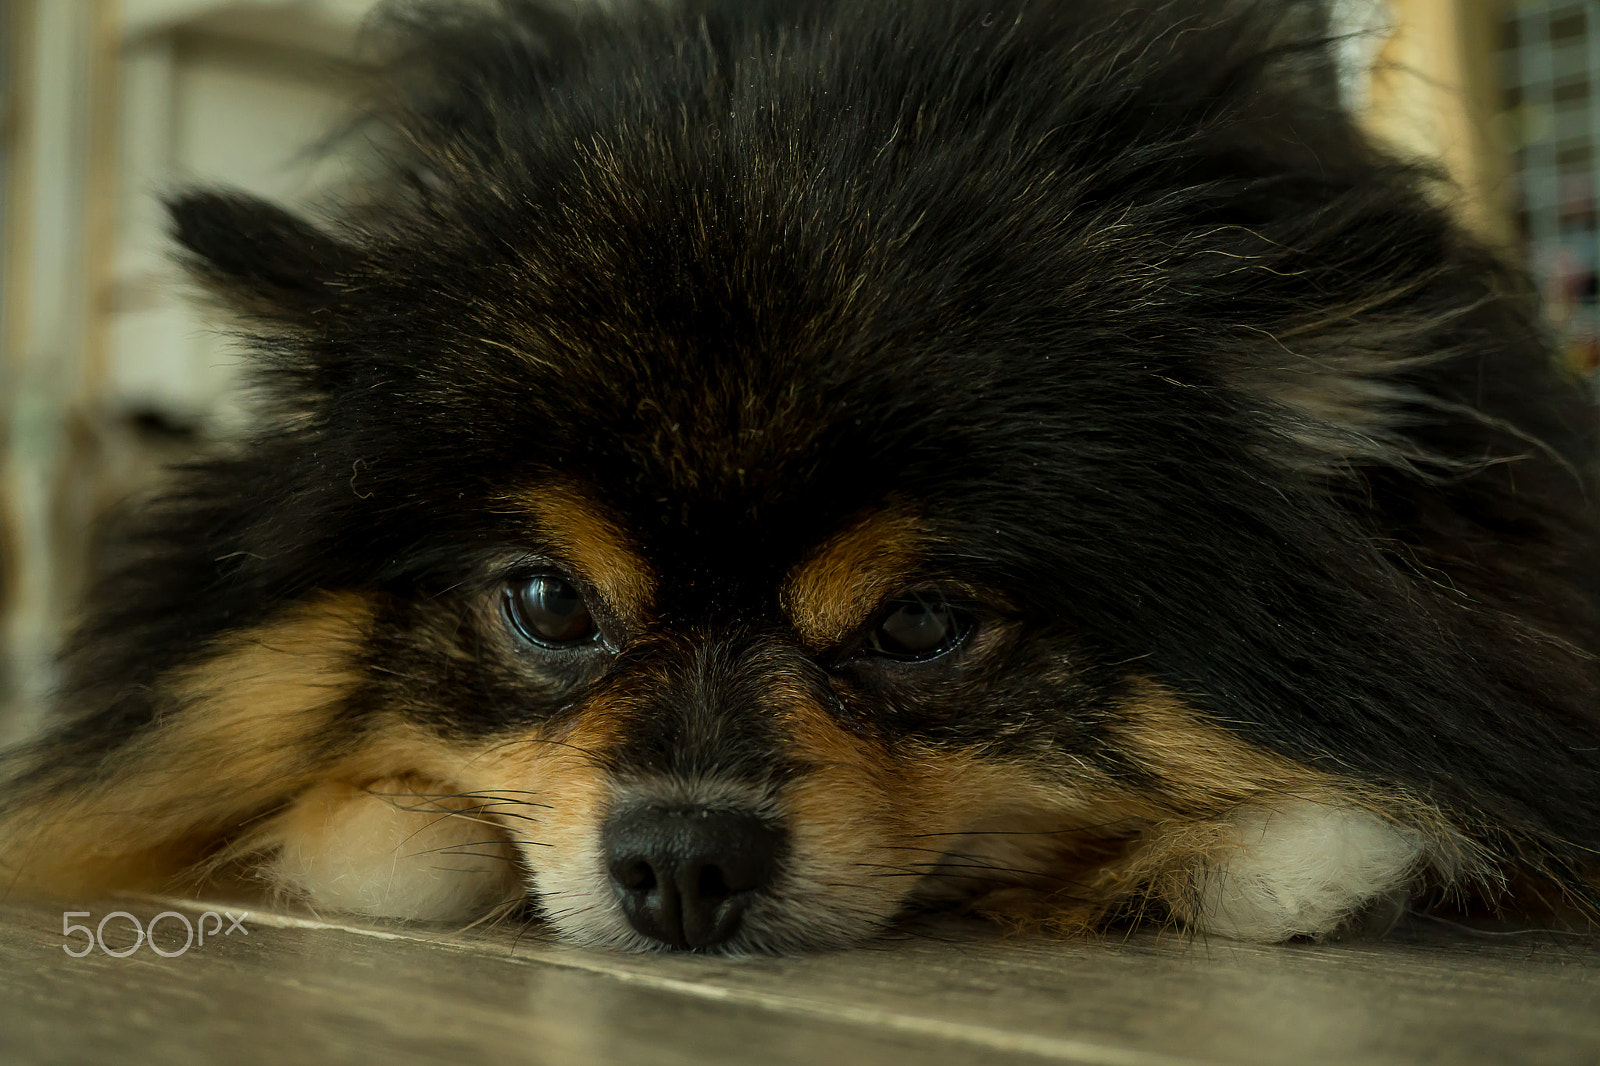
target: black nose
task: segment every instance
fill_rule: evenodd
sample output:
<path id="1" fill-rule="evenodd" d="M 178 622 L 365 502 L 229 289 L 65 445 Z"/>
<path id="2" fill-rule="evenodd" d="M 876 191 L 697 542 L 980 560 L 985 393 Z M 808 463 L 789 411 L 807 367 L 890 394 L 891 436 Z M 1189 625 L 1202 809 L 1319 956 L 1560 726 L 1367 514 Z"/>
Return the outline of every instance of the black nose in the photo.
<path id="1" fill-rule="evenodd" d="M 750 900 L 774 878 L 785 845 L 784 831 L 747 812 L 692 808 L 634 807 L 613 814 L 602 829 L 602 842 L 610 876 L 629 922 L 640 932 L 676 949 L 704 948 L 723 943 L 736 935 Z"/>

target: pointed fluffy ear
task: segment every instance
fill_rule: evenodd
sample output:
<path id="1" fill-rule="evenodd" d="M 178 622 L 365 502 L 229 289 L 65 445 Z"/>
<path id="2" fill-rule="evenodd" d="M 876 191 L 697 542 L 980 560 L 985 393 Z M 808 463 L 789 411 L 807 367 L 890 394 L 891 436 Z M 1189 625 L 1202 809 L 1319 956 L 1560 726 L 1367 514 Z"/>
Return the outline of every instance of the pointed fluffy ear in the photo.
<path id="1" fill-rule="evenodd" d="M 231 192 L 190 192 L 167 201 L 175 239 L 186 251 L 190 271 L 236 310 L 270 319 L 297 320 L 331 309 L 335 299 L 335 282 L 354 268 L 359 258 L 358 250 L 281 207 L 247 195 Z"/>

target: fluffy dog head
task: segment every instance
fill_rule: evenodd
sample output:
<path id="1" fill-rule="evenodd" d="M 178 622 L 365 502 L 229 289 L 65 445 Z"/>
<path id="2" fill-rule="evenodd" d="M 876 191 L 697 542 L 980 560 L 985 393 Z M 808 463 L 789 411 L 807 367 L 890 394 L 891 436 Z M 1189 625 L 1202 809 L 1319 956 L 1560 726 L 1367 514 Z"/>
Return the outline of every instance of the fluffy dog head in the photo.
<path id="1" fill-rule="evenodd" d="M 146 883 L 235 862 L 326 905 L 407 917 L 450 916 L 528 893 L 568 936 L 625 945 L 794 950 L 858 939 L 913 904 L 987 892 L 997 906 L 1090 921 L 1147 907 L 1242 936 L 1324 933 L 1415 876 L 1487 878 L 1511 861 L 1576 891 L 1583 845 L 1595 843 L 1591 604 L 1583 587 L 1590 409 L 1551 366 L 1515 284 L 1426 197 L 1417 174 L 1370 147 L 1335 106 L 1323 50 L 1300 41 L 1310 13 L 1266 3 L 699 3 L 575 14 L 509 1 L 392 16 L 393 54 L 366 126 L 384 162 L 373 181 L 323 224 L 232 193 L 191 193 L 172 204 L 178 237 L 204 281 L 250 318 L 268 413 L 248 443 L 188 471 L 144 532 L 145 557 L 100 588 L 74 652 L 69 717 L 12 800 L 34 843 L 6 854 L 46 884 Z M 442 818 L 468 827 L 423 848 L 404 843 Z M 467 849 L 461 880 L 429 873 Z"/>

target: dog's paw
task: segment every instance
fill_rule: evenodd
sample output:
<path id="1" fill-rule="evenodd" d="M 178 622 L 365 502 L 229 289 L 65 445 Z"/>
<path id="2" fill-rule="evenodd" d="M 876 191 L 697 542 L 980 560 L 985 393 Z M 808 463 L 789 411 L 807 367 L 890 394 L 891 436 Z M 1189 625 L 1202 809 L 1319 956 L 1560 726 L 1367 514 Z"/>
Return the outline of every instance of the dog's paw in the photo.
<path id="1" fill-rule="evenodd" d="M 1424 865 L 1425 851 L 1421 837 L 1359 807 L 1301 800 L 1244 804 L 1227 819 L 1219 848 L 1194 874 L 1187 897 L 1174 907 L 1189 926 L 1205 933 L 1243 940 L 1276 942 L 1298 937 L 1321 938 L 1371 924 L 1372 914 L 1394 915 L 1408 883 Z"/>
<path id="2" fill-rule="evenodd" d="M 472 798 L 451 795 L 445 789 L 409 778 L 393 778 L 361 787 L 345 783 L 327 783 L 309 791 L 275 821 L 271 835 L 273 847 L 265 872 L 276 890 L 318 909 L 374 917 L 424 921 L 458 921 L 480 916 L 497 904 L 521 895 L 519 871 L 513 847 L 502 828 L 479 812 L 482 805 Z"/>

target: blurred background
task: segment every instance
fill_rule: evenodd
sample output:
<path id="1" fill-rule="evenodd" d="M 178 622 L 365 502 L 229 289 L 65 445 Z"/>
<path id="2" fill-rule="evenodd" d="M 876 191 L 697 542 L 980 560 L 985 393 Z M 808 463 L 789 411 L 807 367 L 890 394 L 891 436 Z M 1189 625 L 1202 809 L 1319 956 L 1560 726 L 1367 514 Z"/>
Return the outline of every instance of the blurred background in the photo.
<path id="1" fill-rule="evenodd" d="M 26 733 L 53 681 L 51 655 L 96 558 L 96 534 L 107 508 L 147 490 L 164 464 L 237 431 L 243 417 L 233 390 L 239 359 L 216 315 L 190 303 L 168 253 L 160 204 L 162 191 L 193 182 L 230 184 L 292 204 L 311 203 L 340 180 L 336 161 L 314 159 L 306 149 L 340 114 L 361 19 L 371 0 L 0 0 L 0 743 Z M 1521 259 L 1535 275 L 1573 365 L 1591 375 L 1600 359 L 1596 306 L 1596 170 L 1600 165 L 1600 0 L 1334 0 L 1333 31 L 1352 34 L 1342 53 L 1341 86 L 1350 105 L 1403 152 L 1440 159 L 1455 181 L 1462 216 Z"/>

